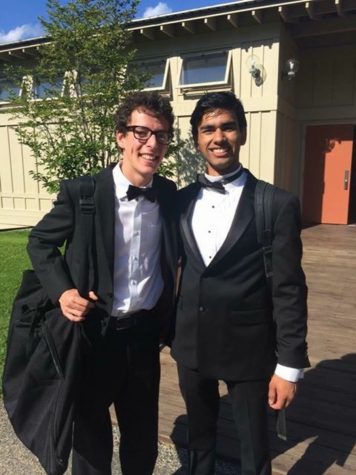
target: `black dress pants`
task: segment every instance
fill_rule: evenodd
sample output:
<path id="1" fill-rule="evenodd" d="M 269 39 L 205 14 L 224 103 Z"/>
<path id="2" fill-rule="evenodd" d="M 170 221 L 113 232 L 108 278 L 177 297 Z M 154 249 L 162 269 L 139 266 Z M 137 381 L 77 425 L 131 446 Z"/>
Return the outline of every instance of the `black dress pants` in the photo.
<path id="1" fill-rule="evenodd" d="M 213 475 L 215 468 L 215 453 L 218 415 L 219 411 L 219 401 L 218 380 L 203 378 L 197 371 L 178 365 L 179 383 L 186 406 L 188 419 L 189 475 Z M 234 420 L 240 443 L 241 475 L 271 475 L 271 464 L 269 451 L 267 409 L 268 381 L 249 381 L 247 382 L 226 382 L 231 401 Z"/>
<path id="2" fill-rule="evenodd" d="M 100 336 L 99 322 L 94 319 L 88 320 L 87 333 L 94 347 L 86 359 L 80 398 L 76 411 L 74 430 L 72 475 L 111 475 L 111 465 L 113 449 L 112 426 L 108 407 L 114 402 L 120 433 L 120 460 L 123 475 L 152 475 L 157 455 L 158 425 L 158 401 L 160 373 L 158 335 L 158 322 L 148 314 L 132 328 L 118 330 L 109 326 L 105 337 Z"/>

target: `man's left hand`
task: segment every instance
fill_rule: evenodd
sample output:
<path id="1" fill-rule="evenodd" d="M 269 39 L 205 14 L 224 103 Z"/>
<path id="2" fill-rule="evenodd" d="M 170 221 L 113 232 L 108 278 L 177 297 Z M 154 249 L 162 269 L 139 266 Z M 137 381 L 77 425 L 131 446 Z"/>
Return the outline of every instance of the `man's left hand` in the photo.
<path id="1" fill-rule="evenodd" d="M 293 399 L 296 393 L 297 383 L 292 382 L 285 380 L 277 375 L 273 375 L 269 384 L 268 401 L 270 407 L 275 410 L 279 410 L 289 406 Z"/>

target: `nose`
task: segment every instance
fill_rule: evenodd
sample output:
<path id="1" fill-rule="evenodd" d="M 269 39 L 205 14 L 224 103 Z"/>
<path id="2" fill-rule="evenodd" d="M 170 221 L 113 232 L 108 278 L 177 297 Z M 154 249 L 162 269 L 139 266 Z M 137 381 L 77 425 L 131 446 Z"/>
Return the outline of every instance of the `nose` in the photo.
<path id="1" fill-rule="evenodd" d="M 159 143 L 155 134 L 152 133 L 148 140 L 146 141 L 146 145 L 150 145 L 151 147 L 155 147 L 155 146 L 159 145 Z"/>
<path id="2" fill-rule="evenodd" d="M 219 127 L 215 129 L 214 134 L 214 138 L 213 136 L 214 141 L 218 142 L 226 140 L 225 139 L 225 134 L 223 130 Z"/>

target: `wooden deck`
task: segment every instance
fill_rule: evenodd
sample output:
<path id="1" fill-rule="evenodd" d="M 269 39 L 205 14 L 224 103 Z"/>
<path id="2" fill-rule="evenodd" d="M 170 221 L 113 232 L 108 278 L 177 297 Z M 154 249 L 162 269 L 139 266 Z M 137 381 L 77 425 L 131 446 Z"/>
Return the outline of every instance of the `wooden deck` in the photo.
<path id="1" fill-rule="evenodd" d="M 320 225 L 303 230 L 304 254 L 304 267 L 307 277 L 309 289 L 309 353 L 312 365 L 305 375 L 304 382 L 300 384 L 297 398 L 287 413 L 288 442 L 283 442 L 277 438 L 274 431 L 275 421 L 271 414 L 270 441 L 273 457 L 273 474 L 308 475 L 345 475 L 356 474 L 356 270 L 356 226 Z M 160 409 L 160 440 L 184 446 L 186 422 L 184 405 L 179 391 L 175 364 L 165 349 L 161 354 L 162 370 Z M 230 407 L 222 386 L 221 411 L 219 430 L 218 452 L 221 456 L 236 460 L 238 442 L 233 428 Z"/>

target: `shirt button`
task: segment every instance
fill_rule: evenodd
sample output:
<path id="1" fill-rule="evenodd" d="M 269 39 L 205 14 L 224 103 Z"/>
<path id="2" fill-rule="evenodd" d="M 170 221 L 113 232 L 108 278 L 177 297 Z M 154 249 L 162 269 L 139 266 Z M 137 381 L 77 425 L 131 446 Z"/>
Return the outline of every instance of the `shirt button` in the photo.
<path id="1" fill-rule="evenodd" d="M 204 312 L 205 308 L 202 306 L 200 306 L 199 309 L 200 312 Z"/>
<path id="2" fill-rule="evenodd" d="M 208 233 L 211 233 L 211 230 L 208 230 Z"/>

